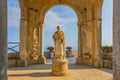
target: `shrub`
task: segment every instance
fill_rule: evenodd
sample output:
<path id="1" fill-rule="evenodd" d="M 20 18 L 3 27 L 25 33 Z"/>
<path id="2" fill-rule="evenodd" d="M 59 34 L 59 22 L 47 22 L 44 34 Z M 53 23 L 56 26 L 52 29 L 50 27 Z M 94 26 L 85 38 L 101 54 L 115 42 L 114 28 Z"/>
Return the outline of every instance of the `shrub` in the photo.
<path id="1" fill-rule="evenodd" d="M 112 46 L 102 46 L 102 49 L 104 53 L 108 53 L 112 52 Z"/>

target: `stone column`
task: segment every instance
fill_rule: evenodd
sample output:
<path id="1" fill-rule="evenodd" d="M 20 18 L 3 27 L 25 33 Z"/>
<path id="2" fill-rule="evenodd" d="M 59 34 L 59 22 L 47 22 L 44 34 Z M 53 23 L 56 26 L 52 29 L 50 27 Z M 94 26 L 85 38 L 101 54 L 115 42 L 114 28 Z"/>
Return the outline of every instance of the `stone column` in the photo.
<path id="1" fill-rule="evenodd" d="M 83 58 L 82 60 L 83 56 L 82 45 L 82 27 L 83 23 L 78 23 L 78 56 L 76 60 L 76 63 L 79 64 L 83 64 Z"/>
<path id="2" fill-rule="evenodd" d="M 0 0 L 0 80 L 7 80 L 7 0 Z"/>
<path id="3" fill-rule="evenodd" d="M 92 36 L 93 40 L 92 43 L 93 41 L 92 45 L 93 43 L 93 48 L 92 53 L 93 51 L 92 58 L 92 63 L 94 67 L 103 67 L 103 64 L 101 56 L 102 44 L 102 38 L 101 40 L 102 34 L 102 24 L 101 26 L 102 22 L 102 18 L 101 20 L 102 14 L 102 7 L 103 1 L 99 2 L 99 4 L 96 0 L 96 4 L 92 5 L 93 9 L 92 7 L 92 16 L 93 14 L 92 18 L 93 16 L 92 24 L 92 28 L 93 26 L 92 31 Z"/>
<path id="4" fill-rule="evenodd" d="M 113 6 L 114 4 L 113 9 L 113 80 L 120 80 L 120 7 L 119 3 L 120 5 L 120 0 L 113 0 Z"/>
<path id="5" fill-rule="evenodd" d="M 27 20 L 23 18 L 21 18 L 20 23 L 20 60 L 17 61 L 17 66 L 27 66 L 28 62 L 27 64 L 27 59 L 25 58 L 27 58 L 26 45 L 27 31 Z"/>
<path id="6" fill-rule="evenodd" d="M 39 62 L 37 63 L 44 64 L 46 63 L 46 58 L 44 56 L 44 27 L 43 23 L 39 23 L 38 26 L 39 24 L 39 56 L 40 56 L 38 60 Z"/>
<path id="7" fill-rule="evenodd" d="M 101 57 L 101 45 L 102 47 L 101 40 L 102 42 L 101 37 L 102 36 L 101 29 L 101 19 L 96 19 L 94 20 L 93 21 L 94 28 L 93 31 L 93 56 L 92 54 L 93 59 L 92 57 L 93 65 L 95 67 L 102 67 L 103 66 L 102 62 L 103 64 Z"/>

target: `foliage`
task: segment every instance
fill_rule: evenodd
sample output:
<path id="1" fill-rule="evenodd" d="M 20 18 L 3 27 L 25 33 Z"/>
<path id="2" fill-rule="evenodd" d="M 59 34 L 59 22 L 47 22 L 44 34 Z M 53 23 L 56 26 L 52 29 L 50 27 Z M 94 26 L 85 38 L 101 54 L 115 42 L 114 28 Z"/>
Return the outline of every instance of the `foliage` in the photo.
<path id="1" fill-rule="evenodd" d="M 112 46 L 102 46 L 102 49 L 104 53 L 107 53 L 112 52 L 113 49 Z"/>
<path id="2" fill-rule="evenodd" d="M 112 50 L 112 46 L 102 46 L 102 49 L 105 49 Z"/>

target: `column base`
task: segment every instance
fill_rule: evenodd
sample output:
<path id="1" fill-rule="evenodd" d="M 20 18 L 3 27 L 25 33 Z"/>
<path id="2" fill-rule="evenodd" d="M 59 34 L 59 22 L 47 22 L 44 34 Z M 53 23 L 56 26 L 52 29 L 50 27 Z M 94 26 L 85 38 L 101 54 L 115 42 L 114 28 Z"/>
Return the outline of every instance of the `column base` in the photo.
<path id="1" fill-rule="evenodd" d="M 26 59 L 26 61 L 24 60 L 17 60 L 16 62 L 16 66 L 19 67 L 24 67 L 28 66 L 28 63 Z"/>
<path id="2" fill-rule="evenodd" d="M 84 64 L 84 61 L 81 57 L 77 57 L 76 60 L 76 64 Z"/>
<path id="3" fill-rule="evenodd" d="M 52 74 L 58 76 L 63 76 L 68 75 L 69 71 L 68 70 L 68 60 L 64 59 L 54 59 L 52 62 Z"/>
<path id="4" fill-rule="evenodd" d="M 101 60 L 97 60 L 96 62 L 95 60 L 93 66 L 97 68 L 102 68 L 103 66 L 103 61 Z"/>
<path id="5" fill-rule="evenodd" d="M 76 64 L 86 65 L 93 66 L 92 64 L 92 60 L 90 59 L 86 59 L 79 57 L 76 59 Z"/>
<path id="6" fill-rule="evenodd" d="M 103 66 L 103 61 L 101 60 L 93 61 L 93 65 L 92 62 L 92 60 L 90 58 L 89 60 L 83 59 L 80 57 L 79 56 L 76 60 L 76 64 L 82 64 L 92 66 L 98 68 L 98 67 L 102 68 Z"/>
<path id="7" fill-rule="evenodd" d="M 46 58 L 44 56 L 40 56 L 37 61 L 37 63 L 42 64 L 46 64 Z"/>

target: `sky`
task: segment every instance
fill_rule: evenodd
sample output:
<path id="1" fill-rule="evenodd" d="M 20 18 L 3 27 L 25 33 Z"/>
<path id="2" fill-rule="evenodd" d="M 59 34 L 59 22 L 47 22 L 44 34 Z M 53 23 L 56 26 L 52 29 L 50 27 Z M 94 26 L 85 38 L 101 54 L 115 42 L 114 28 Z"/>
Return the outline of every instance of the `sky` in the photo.
<path id="1" fill-rule="evenodd" d="M 44 29 L 44 44 L 45 48 L 49 46 L 53 46 L 53 41 L 52 36 L 56 30 L 56 26 L 59 25 L 61 26 L 61 28 L 64 32 L 66 40 L 66 46 L 70 46 L 69 45 L 73 47 L 73 49 L 77 49 L 77 37 L 78 39 L 77 30 L 77 22 L 78 20 L 75 12 L 69 7 L 61 5 L 57 6 L 55 6 L 48 11 L 45 18 L 44 23 L 45 24 Z M 20 27 L 20 11 L 19 4 L 18 0 L 8 0 L 8 42 L 19 42 L 19 37 L 20 37 L 19 33 Z M 102 13 L 102 43 L 103 47 L 105 45 L 112 45 L 112 11 L 113 3 L 112 1 L 114 0 L 104 0 L 103 8 Z"/>

